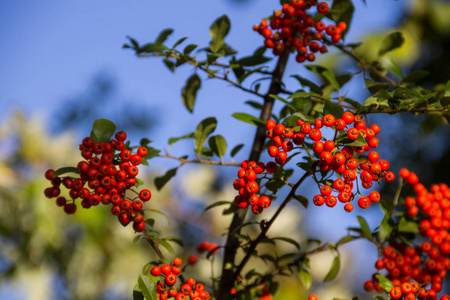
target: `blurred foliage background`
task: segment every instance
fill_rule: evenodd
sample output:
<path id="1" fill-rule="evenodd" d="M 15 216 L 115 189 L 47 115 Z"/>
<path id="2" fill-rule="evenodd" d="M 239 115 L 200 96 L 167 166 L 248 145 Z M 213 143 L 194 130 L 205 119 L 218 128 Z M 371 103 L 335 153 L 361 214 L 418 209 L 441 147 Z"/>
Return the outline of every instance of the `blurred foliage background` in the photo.
<path id="1" fill-rule="evenodd" d="M 141 113 L 150 110 L 145 102 L 131 101 L 136 104 L 127 109 L 128 114 L 119 113 L 120 108 L 110 109 L 105 113 L 104 107 L 111 107 L 114 102 L 114 81 L 106 74 L 100 74 L 86 91 L 62 101 L 60 111 L 48 119 L 13 111 L 0 124 L 0 299 L 130 299 L 132 289 L 144 265 L 157 258 L 144 241 L 133 242 L 134 234 L 132 228 L 123 228 L 107 209 L 79 209 L 75 215 L 67 216 L 52 201 L 44 197 L 43 190 L 48 184 L 43 175 L 46 169 L 77 164 L 78 159 L 77 146 L 82 137 L 88 134 L 92 121 L 99 117 L 108 117 L 133 136 L 145 136 L 151 139 L 151 130 L 157 130 L 158 113 Z M 222 216 L 222 208 L 215 208 L 203 214 L 202 209 L 217 200 L 230 200 L 235 196 L 231 186 L 235 171 L 202 166 L 187 166 L 182 168 L 175 179 L 159 193 L 150 185 L 153 195 L 147 206 L 161 210 L 169 216 L 170 224 L 163 218 L 156 216 L 157 226 L 163 235 L 181 237 L 185 243 L 184 248 L 174 246 L 178 255 L 185 259 L 194 252 L 195 245 L 204 240 L 220 244 L 224 242 L 223 234 L 229 221 L 229 215 Z M 391 67 L 391 59 L 395 60 L 405 74 L 418 69 L 426 71 L 418 82 L 426 87 L 431 88 L 450 79 L 450 5 L 447 1 L 427 0 L 410 1 L 394 27 L 380 33 L 374 23 L 374 31 L 360 37 L 363 43 L 355 52 L 369 61 L 378 60 L 375 53 L 385 34 L 401 30 L 406 40 L 403 46 L 385 56 L 377 63 L 386 68 Z M 374 115 L 369 117 L 371 121 L 382 125 L 380 154 L 389 157 L 394 170 L 404 166 L 416 172 L 424 183 L 439 182 L 450 183 L 450 131 L 447 118 L 440 116 L 414 116 L 407 113 L 392 116 Z M 341 272 L 335 282 L 319 285 L 331 265 L 332 255 L 325 253 L 312 259 L 313 291 L 322 299 L 342 298 L 349 299 L 354 295 L 362 295 L 362 284 L 374 272 L 373 265 L 377 257 L 373 246 L 357 242 L 345 248 Z M 306 212 L 293 204 L 269 233 L 275 236 L 278 232 L 301 241 L 310 236 L 336 241 L 339 237 L 330 227 L 335 223 L 355 216 L 310 208 Z M 306 299 L 306 294 L 295 277 L 283 279 L 283 284 L 275 300 Z M 212 263 L 215 277 L 220 268 L 220 258 L 209 260 L 201 256 L 198 264 L 187 272 L 208 284 Z M 349 59 L 336 55 L 322 58 L 319 62 L 342 73 L 355 67 Z M 141 177 L 146 185 L 168 168 L 165 162 L 156 159 Z M 269 251 L 281 255 L 293 250 L 291 245 L 268 245 L 260 252 Z M 372 208 L 369 220 L 373 227 L 379 222 L 378 208 Z M 258 267 L 261 272 L 268 267 L 256 261 L 250 268 Z M 362 103 L 370 94 L 355 94 Z M 362 86 L 354 85 L 351 89 L 362 90 Z M 305 190 L 305 195 L 312 196 L 313 191 Z M 344 221 L 339 229 L 349 227 Z M 390 188 L 384 188 L 386 195 L 391 192 Z M 239 5 L 246 1 L 233 0 Z M 366 295 L 366 299 L 372 299 L 372 295 Z"/>

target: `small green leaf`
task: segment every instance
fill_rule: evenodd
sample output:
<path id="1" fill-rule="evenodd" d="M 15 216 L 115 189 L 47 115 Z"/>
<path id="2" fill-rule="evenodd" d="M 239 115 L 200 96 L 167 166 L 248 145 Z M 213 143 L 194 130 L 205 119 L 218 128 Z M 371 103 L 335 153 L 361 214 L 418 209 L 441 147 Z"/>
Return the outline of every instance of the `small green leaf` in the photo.
<path id="1" fill-rule="evenodd" d="M 158 238 L 154 237 L 152 237 L 152 240 L 158 243 L 162 246 L 167 250 L 168 250 L 171 255 L 174 256 L 175 256 L 175 252 L 173 248 L 168 242 L 163 239 Z"/>
<path id="2" fill-rule="evenodd" d="M 247 104 L 254 108 L 259 109 L 259 110 L 262 109 L 262 104 L 258 102 L 249 100 L 250 101 L 246 101 L 245 104 Z"/>
<path id="3" fill-rule="evenodd" d="M 335 118 L 336 119 L 342 118 L 342 116 L 344 112 L 343 108 L 339 105 L 331 101 L 325 101 L 325 103 L 323 113 L 324 115 L 329 114 L 333 115 Z"/>
<path id="4" fill-rule="evenodd" d="M 175 70 L 175 63 L 169 59 L 165 58 L 164 60 L 163 58 L 163 62 L 171 72 L 174 72 Z"/>
<path id="5" fill-rule="evenodd" d="M 370 240 L 373 238 L 371 231 L 366 221 L 363 217 L 359 216 L 357 216 L 358 222 L 360 223 L 361 229 L 364 235 Z"/>
<path id="6" fill-rule="evenodd" d="M 154 183 L 157 189 L 157 190 L 161 190 L 164 186 L 170 179 L 176 175 L 177 169 L 178 168 L 174 168 L 169 170 L 162 176 L 154 178 Z"/>
<path id="7" fill-rule="evenodd" d="M 450 79 L 446 84 L 445 88 L 444 97 L 450 97 Z"/>
<path id="8" fill-rule="evenodd" d="M 337 255 L 333 260 L 332 265 L 329 271 L 325 277 L 324 280 L 324 282 L 328 282 L 333 280 L 338 274 L 340 269 L 340 264 L 341 264 L 339 255 L 338 257 Z"/>
<path id="9" fill-rule="evenodd" d="M 189 37 L 184 37 L 180 39 L 172 46 L 172 49 L 174 49 L 188 38 Z"/>
<path id="10" fill-rule="evenodd" d="M 95 142 L 109 142 L 111 138 L 114 134 L 116 128 L 115 124 L 111 121 L 107 119 L 98 119 L 94 121 L 90 135 L 90 136 L 94 141 Z"/>
<path id="11" fill-rule="evenodd" d="M 158 298 L 157 294 L 156 293 L 156 285 L 148 276 L 140 275 L 138 279 L 139 288 L 143 291 L 142 292 L 143 296 L 148 300 L 157 300 Z"/>
<path id="12" fill-rule="evenodd" d="M 310 91 L 316 93 L 320 95 L 322 94 L 322 89 L 317 85 L 311 81 L 298 75 L 293 75 L 290 77 L 293 77 L 297 79 L 302 85 L 304 87 L 306 86 L 310 88 Z"/>
<path id="13" fill-rule="evenodd" d="M 336 90 L 339 90 L 340 88 L 340 86 L 335 76 L 331 70 L 325 70 L 322 74 L 333 86 Z"/>
<path id="14" fill-rule="evenodd" d="M 366 142 L 364 138 L 360 135 L 357 139 L 352 142 L 346 144 L 349 146 L 362 147 L 366 145 Z"/>
<path id="15" fill-rule="evenodd" d="M 278 95 L 270 94 L 269 96 L 284 103 L 286 106 L 295 111 L 296 109 L 291 103 L 279 96 Z"/>
<path id="16" fill-rule="evenodd" d="M 151 143 L 153 142 L 147 138 L 142 138 L 140 141 L 140 146 L 146 146 Z"/>
<path id="17" fill-rule="evenodd" d="M 231 115 L 238 120 L 260 127 L 264 127 L 265 125 L 265 123 L 260 119 L 256 117 L 246 113 L 235 113 Z"/>
<path id="18" fill-rule="evenodd" d="M 279 240 L 289 243 L 293 245 L 299 250 L 300 250 L 300 244 L 298 242 L 291 238 L 285 237 L 276 237 L 271 239 L 274 240 L 272 241 Z"/>
<path id="19" fill-rule="evenodd" d="M 56 170 L 55 171 L 53 175 L 53 177 L 58 177 L 62 175 L 62 174 L 71 173 L 79 174 L 79 172 L 77 168 L 75 167 L 63 167 Z"/>
<path id="20" fill-rule="evenodd" d="M 379 240 L 381 240 L 382 241 L 387 239 L 390 235 L 393 229 L 393 222 L 391 218 L 390 214 L 385 214 L 385 215 L 380 225 L 378 233 Z"/>
<path id="21" fill-rule="evenodd" d="M 143 53 L 149 53 L 162 52 L 168 50 L 168 49 L 165 45 L 156 43 L 148 43 L 144 45 L 139 49 L 139 53 L 145 52 Z"/>
<path id="22" fill-rule="evenodd" d="M 196 99 L 197 92 L 201 87 L 201 81 L 200 77 L 196 74 L 194 74 L 188 78 L 185 85 L 182 90 L 182 100 L 184 105 L 188 110 L 188 111 L 192 113 Z"/>
<path id="23" fill-rule="evenodd" d="M 398 230 L 399 232 L 414 233 L 418 233 L 419 231 L 419 227 L 418 223 L 411 221 L 406 220 L 404 217 L 402 217 L 399 222 L 398 226 Z"/>
<path id="24" fill-rule="evenodd" d="M 308 271 L 304 269 L 300 269 L 299 273 L 298 273 L 300 281 L 305 291 L 308 291 L 310 288 L 312 284 L 312 277 Z"/>
<path id="25" fill-rule="evenodd" d="M 232 202 L 228 201 L 219 201 L 215 202 L 205 208 L 203 212 L 205 212 L 211 209 L 212 208 L 219 206 L 228 205 L 232 204 Z"/>
<path id="26" fill-rule="evenodd" d="M 235 146 L 232 150 L 230 154 L 232 158 L 244 147 L 244 144 L 239 144 Z"/>
<path id="27" fill-rule="evenodd" d="M 165 218 L 168 224 L 169 226 L 170 224 L 170 222 L 168 218 L 165 214 L 158 210 L 154 209 L 145 209 L 142 211 L 146 211 L 158 214 Z"/>
<path id="28" fill-rule="evenodd" d="M 402 33 L 400 32 L 394 32 L 385 37 L 379 50 L 379 55 L 381 56 L 390 51 L 395 49 L 399 47 L 403 44 L 405 40 Z"/>
<path id="29" fill-rule="evenodd" d="M 216 136 L 211 136 L 208 141 L 208 143 L 210 147 L 213 154 L 219 156 L 220 158 L 221 159 L 226 152 L 227 148 L 227 144 L 225 138 L 221 135 L 214 135 Z"/>
<path id="30" fill-rule="evenodd" d="M 199 46 L 194 44 L 190 44 L 188 45 L 184 48 L 183 52 L 185 55 L 189 55 L 194 49 L 198 47 Z"/>
<path id="31" fill-rule="evenodd" d="M 169 138 L 168 143 L 170 145 L 171 145 L 180 140 L 192 138 L 194 137 L 194 133 L 190 133 L 181 137 L 173 138 Z"/>
<path id="32" fill-rule="evenodd" d="M 304 196 L 300 195 L 294 195 L 294 199 L 295 199 L 299 202 L 306 208 L 308 207 L 309 203 L 308 199 Z"/>
<path id="33" fill-rule="evenodd" d="M 401 69 L 396 62 L 392 59 L 391 60 L 391 67 L 390 65 L 389 70 L 397 75 L 401 78 L 402 78 L 403 80 L 404 76 Z"/>
<path id="34" fill-rule="evenodd" d="M 373 298 L 380 300 L 387 300 L 382 296 L 378 295 L 374 295 Z"/>
<path id="35" fill-rule="evenodd" d="M 184 247 L 184 243 L 180 238 L 174 237 L 166 237 L 165 240 L 168 241 L 172 242 L 176 244 L 181 247 Z"/>
<path id="36" fill-rule="evenodd" d="M 214 21 L 209 30 L 212 40 L 210 43 L 210 48 L 211 52 L 216 53 L 220 51 L 224 46 L 225 45 L 225 41 L 224 40 L 229 31 L 231 26 L 230 21 L 227 15 L 223 15 Z"/>
<path id="37" fill-rule="evenodd" d="M 394 286 L 394 284 L 387 278 L 381 275 L 377 274 L 376 277 L 379 281 L 380 286 L 388 293 L 390 292 L 390 291 Z"/>
<path id="38" fill-rule="evenodd" d="M 358 238 L 358 237 L 353 236 L 349 235 L 347 236 L 345 236 L 339 240 L 336 244 L 336 247 L 339 247 L 341 245 L 346 244 L 346 243 Z"/>
<path id="39" fill-rule="evenodd" d="M 173 33 L 173 29 L 165 29 L 160 33 L 155 42 L 157 44 L 163 44 L 166 40 L 169 35 Z"/>
<path id="40" fill-rule="evenodd" d="M 201 153 L 201 150 L 206 141 L 206 140 L 211 133 L 215 130 L 217 125 L 217 121 L 215 117 L 210 117 L 201 121 L 197 127 L 194 133 L 195 148 L 197 153 Z"/>

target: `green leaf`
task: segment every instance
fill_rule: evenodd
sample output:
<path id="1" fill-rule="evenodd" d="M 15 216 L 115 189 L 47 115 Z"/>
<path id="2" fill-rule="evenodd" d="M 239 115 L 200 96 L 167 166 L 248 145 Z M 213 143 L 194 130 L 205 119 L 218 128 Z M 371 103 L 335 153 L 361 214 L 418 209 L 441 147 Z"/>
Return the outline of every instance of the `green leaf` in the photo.
<path id="1" fill-rule="evenodd" d="M 336 247 L 339 247 L 341 245 L 346 244 L 346 243 L 358 238 L 358 237 L 353 236 L 349 235 L 347 236 L 345 236 L 339 240 L 336 244 Z"/>
<path id="2" fill-rule="evenodd" d="M 409 221 L 402 217 L 399 222 L 398 226 L 398 230 L 399 232 L 414 233 L 418 233 L 419 231 L 419 224 L 413 221 Z"/>
<path id="3" fill-rule="evenodd" d="M 293 245 L 299 250 L 300 250 L 300 244 L 298 242 L 291 238 L 285 237 L 276 237 L 271 239 L 274 240 L 272 241 L 279 240 L 289 243 Z"/>
<path id="4" fill-rule="evenodd" d="M 169 225 L 170 225 L 170 221 L 166 215 L 160 211 L 156 209 L 145 209 L 142 211 L 146 211 L 158 214 L 165 218 L 168 224 Z"/>
<path id="5" fill-rule="evenodd" d="M 224 46 L 225 45 L 225 41 L 224 40 L 229 31 L 231 26 L 230 21 L 227 15 L 223 15 L 214 21 L 209 30 L 212 40 L 210 43 L 210 48 L 211 52 L 216 53 L 220 51 Z"/>
<path id="6" fill-rule="evenodd" d="M 445 88 L 444 97 L 450 97 L 450 79 L 446 84 Z"/>
<path id="7" fill-rule="evenodd" d="M 189 55 L 194 49 L 198 47 L 199 46 L 194 44 L 190 44 L 188 45 L 184 48 L 183 52 L 185 55 Z"/>
<path id="8" fill-rule="evenodd" d="M 184 37 L 180 39 L 172 46 L 172 49 L 174 49 L 188 38 L 189 37 Z"/>
<path id="9" fill-rule="evenodd" d="M 364 138 L 360 135 L 359 135 L 357 139 L 352 142 L 348 143 L 347 144 L 347 145 L 352 146 L 358 147 L 362 147 L 366 145 L 366 142 Z"/>
<path id="10" fill-rule="evenodd" d="M 364 79 L 365 84 L 365 88 L 367 88 L 370 92 L 373 95 L 377 93 L 378 91 L 382 89 L 387 90 L 389 89 L 389 85 L 388 83 L 384 83 L 378 82 L 368 79 Z"/>
<path id="11" fill-rule="evenodd" d="M 400 32 L 394 32 L 385 37 L 379 50 L 379 55 L 381 56 L 390 51 L 395 49 L 399 47 L 403 44 L 405 40 L 402 33 Z"/>
<path id="12" fill-rule="evenodd" d="M 370 229 L 366 221 L 363 217 L 359 216 L 357 216 L 358 222 L 360 223 L 361 229 L 364 235 L 370 240 L 372 240 L 373 237 Z"/>
<path id="13" fill-rule="evenodd" d="M 164 60 L 163 58 L 163 62 L 171 72 L 174 72 L 175 70 L 175 63 L 169 59 L 165 58 Z"/>
<path id="14" fill-rule="evenodd" d="M 160 33 L 155 42 L 157 44 L 163 44 L 166 40 L 169 35 L 173 33 L 173 29 L 165 29 Z"/>
<path id="15" fill-rule="evenodd" d="M 265 123 L 260 119 L 256 117 L 246 113 L 235 113 L 231 115 L 238 120 L 260 127 L 264 127 L 265 125 Z"/>
<path id="16" fill-rule="evenodd" d="M 143 296 L 148 300 L 155 300 L 159 299 L 156 293 L 156 285 L 148 276 L 140 275 L 138 279 L 138 283 L 139 287 L 142 291 Z"/>
<path id="17" fill-rule="evenodd" d="M 244 144 L 239 144 L 235 146 L 232 150 L 230 154 L 232 158 L 244 147 Z"/>
<path id="18" fill-rule="evenodd" d="M 354 7 L 352 1 L 348 0 L 334 0 L 330 10 L 328 14 L 326 15 L 328 16 L 338 24 L 340 22 L 344 22 L 348 25 L 347 26 L 346 30 L 341 33 L 342 37 L 346 37 L 345 36 L 349 29 L 352 21 L 354 11 Z"/>
<path id="19" fill-rule="evenodd" d="M 286 106 L 295 111 L 296 108 L 289 102 L 281 97 L 277 95 L 271 94 L 269 96 L 284 103 Z"/>
<path id="20" fill-rule="evenodd" d="M 258 102 L 249 100 L 250 101 L 246 101 L 245 104 L 247 104 L 254 108 L 261 110 L 262 108 L 262 104 Z"/>
<path id="21" fill-rule="evenodd" d="M 304 196 L 300 195 L 294 195 L 294 199 L 295 199 L 299 202 L 306 208 L 308 207 L 309 203 L 308 199 Z"/>
<path id="22" fill-rule="evenodd" d="M 94 121 L 90 135 L 90 136 L 94 141 L 95 142 L 109 142 L 111 138 L 114 134 L 116 128 L 115 124 L 111 121 L 107 119 L 98 119 Z"/>
<path id="23" fill-rule="evenodd" d="M 344 112 L 343 108 L 339 105 L 331 101 L 325 101 L 323 112 L 324 115 L 329 114 L 333 115 L 335 118 L 336 119 L 342 118 L 342 116 Z"/>
<path id="24" fill-rule="evenodd" d="M 381 275 L 377 274 L 375 275 L 379 282 L 380 285 L 388 294 L 390 291 L 394 286 L 394 284 L 387 278 Z"/>
<path id="25" fill-rule="evenodd" d="M 171 145 L 180 140 L 192 138 L 194 137 L 194 133 L 190 133 L 181 137 L 173 138 L 169 138 L 168 143 L 170 145 Z"/>
<path id="26" fill-rule="evenodd" d="M 158 243 L 162 246 L 167 250 L 168 250 L 171 255 L 174 256 L 175 256 L 175 252 L 172 246 L 167 242 L 163 239 L 158 238 L 154 237 L 152 237 L 152 240 Z"/>
<path id="27" fill-rule="evenodd" d="M 184 247 L 184 243 L 180 238 L 174 237 L 166 237 L 165 240 L 168 241 L 172 242 L 176 244 L 181 247 Z"/>
<path id="28" fill-rule="evenodd" d="M 197 127 L 194 133 L 194 137 L 195 145 L 196 152 L 200 154 L 204 144 L 205 144 L 207 137 L 215 130 L 217 125 L 217 121 L 215 117 L 210 117 L 201 121 Z"/>
<path id="29" fill-rule="evenodd" d="M 403 73 L 402 73 L 401 69 L 396 62 L 392 59 L 391 60 L 391 65 L 389 66 L 389 70 L 399 76 L 399 77 L 403 79 L 404 77 Z"/>
<path id="30" fill-rule="evenodd" d="M 378 235 L 380 241 L 386 240 L 390 235 L 393 229 L 393 222 L 391 218 L 390 214 L 386 213 L 381 223 L 379 228 Z"/>
<path id="31" fill-rule="evenodd" d="M 162 52 L 168 50 L 168 49 L 165 45 L 157 43 L 147 43 L 139 49 L 139 53 L 149 53 Z"/>
<path id="32" fill-rule="evenodd" d="M 134 49 L 137 50 L 139 49 L 139 45 L 137 41 L 129 36 L 126 36 L 130 41 L 132 44 Z"/>
<path id="33" fill-rule="evenodd" d="M 319 65 L 309 64 L 310 65 L 305 65 L 306 68 L 312 72 L 321 75 L 321 77 L 327 81 L 337 90 L 341 89 L 340 88 L 339 84 L 333 72 L 330 70 L 324 67 Z"/>
<path id="34" fill-rule="evenodd" d="M 79 174 L 79 172 L 77 168 L 75 167 L 63 167 L 56 170 L 55 171 L 53 175 L 54 178 L 63 175 L 61 174 L 72 173 Z"/>
<path id="35" fill-rule="evenodd" d="M 228 205 L 232 204 L 232 202 L 230 201 L 219 201 L 215 202 L 205 208 L 203 212 L 205 212 L 211 209 L 212 208 L 219 206 Z"/>
<path id="36" fill-rule="evenodd" d="M 144 158 L 143 156 L 143 160 L 148 160 L 154 157 L 158 156 L 158 154 L 162 151 L 151 147 L 146 147 L 148 152 L 147 153 L 147 154 Z"/>
<path id="37" fill-rule="evenodd" d="M 293 77 L 297 79 L 302 85 L 304 87 L 306 86 L 310 88 L 310 91 L 316 93 L 320 95 L 322 94 L 322 89 L 317 85 L 311 81 L 298 75 L 293 75 L 290 77 Z"/>
<path id="38" fill-rule="evenodd" d="M 308 271 L 302 268 L 301 270 L 300 268 L 298 275 L 301 283 L 306 292 L 307 291 L 310 289 L 310 288 L 312 284 L 312 277 Z"/>
<path id="39" fill-rule="evenodd" d="M 188 78 L 185 85 L 182 90 L 182 100 L 184 105 L 188 110 L 188 111 L 192 113 L 193 111 L 194 106 L 196 98 L 197 92 L 201 87 L 201 81 L 200 77 L 196 74 L 194 74 Z"/>
<path id="40" fill-rule="evenodd" d="M 373 298 L 380 300 L 384 300 L 386 299 L 382 296 L 378 295 L 374 295 Z"/>
<path id="41" fill-rule="evenodd" d="M 340 269 L 340 264 L 341 264 L 339 255 L 338 257 L 337 255 L 333 260 L 332 265 L 329 271 L 325 277 L 324 280 L 324 282 L 328 282 L 333 280 L 338 274 Z"/>
<path id="42" fill-rule="evenodd" d="M 225 138 L 221 135 L 214 135 L 216 136 L 211 136 L 208 141 L 208 143 L 210 147 L 213 154 L 220 157 L 220 159 L 225 155 L 227 148 L 227 144 Z"/>
<path id="43" fill-rule="evenodd" d="M 154 179 L 154 183 L 157 189 L 157 190 L 161 190 L 164 186 L 170 179 L 176 175 L 177 169 L 178 168 L 174 168 L 169 170 L 162 176 L 157 177 Z"/>
<path id="44" fill-rule="evenodd" d="M 140 146 L 146 146 L 151 143 L 153 142 L 147 138 L 142 138 L 140 141 Z"/>
<path id="45" fill-rule="evenodd" d="M 145 299 L 141 291 L 140 290 L 138 284 L 137 287 L 136 286 L 134 290 L 133 288 L 133 300 L 145 300 Z"/>

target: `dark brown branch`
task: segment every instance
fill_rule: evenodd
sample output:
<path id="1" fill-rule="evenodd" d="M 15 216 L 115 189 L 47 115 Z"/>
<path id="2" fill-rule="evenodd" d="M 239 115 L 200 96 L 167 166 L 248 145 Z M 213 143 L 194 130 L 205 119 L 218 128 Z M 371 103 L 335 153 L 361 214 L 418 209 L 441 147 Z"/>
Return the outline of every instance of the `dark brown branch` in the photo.
<path id="1" fill-rule="evenodd" d="M 235 258 L 239 242 L 238 238 L 234 235 L 230 235 L 231 232 L 241 232 L 238 228 L 244 222 L 247 209 L 238 209 L 233 216 L 232 221 L 228 230 L 228 235 L 226 243 L 222 269 L 222 276 L 219 285 L 219 289 L 218 300 L 230 300 L 231 296 L 230 292 L 236 279 L 234 271 Z M 273 94 L 279 94 L 281 91 L 281 82 L 290 52 L 286 50 L 279 58 L 273 73 L 273 77 L 268 91 L 264 98 L 264 103 L 261 111 L 260 118 L 265 123 L 270 117 L 273 109 L 274 99 L 268 95 Z M 258 161 L 262 152 L 266 136 L 265 129 L 266 128 L 258 127 L 255 136 L 249 160 Z"/>

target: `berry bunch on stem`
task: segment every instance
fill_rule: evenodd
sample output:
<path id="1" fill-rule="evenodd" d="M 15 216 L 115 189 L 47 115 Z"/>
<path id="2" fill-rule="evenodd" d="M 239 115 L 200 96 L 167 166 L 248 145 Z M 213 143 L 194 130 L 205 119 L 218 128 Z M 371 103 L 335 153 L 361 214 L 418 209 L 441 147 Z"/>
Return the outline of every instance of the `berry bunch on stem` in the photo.
<path id="1" fill-rule="evenodd" d="M 296 52 L 296 61 L 300 63 L 306 61 L 314 61 L 316 57 L 315 53 L 327 53 L 327 47 L 325 43 L 327 34 L 331 39 L 331 43 L 338 43 L 342 38 L 341 33 L 347 28 L 346 23 L 340 22 L 337 26 L 331 22 L 327 25 L 322 19 L 328 13 L 329 7 L 325 1 L 319 3 L 315 0 L 291 0 L 289 4 L 284 4 L 281 10 L 274 10 L 268 24 L 267 20 L 262 20 L 259 25 L 254 25 L 253 29 L 263 36 L 265 39 L 264 43 L 265 47 L 272 49 L 275 55 L 279 55 L 286 50 L 294 49 Z M 317 7 L 317 14 L 313 17 L 310 11 L 313 7 Z"/>
<path id="2" fill-rule="evenodd" d="M 133 229 L 137 232 L 142 232 L 145 227 L 143 208 L 144 202 L 151 200 L 151 192 L 147 189 L 142 189 L 139 193 L 133 189 L 137 184 L 136 177 L 139 171 L 138 167 L 143 159 L 147 154 L 147 148 L 141 145 L 134 154 L 126 145 L 127 134 L 123 131 L 115 133 L 115 138 L 105 142 L 95 142 L 92 137 L 85 137 L 79 147 L 83 159 L 78 163 L 76 168 L 62 168 L 56 172 L 52 169 L 46 170 L 45 177 L 53 184 L 43 192 L 49 198 L 56 198 L 56 205 L 63 207 L 67 214 L 74 214 L 77 208 L 76 200 L 81 199 L 80 205 L 86 209 L 100 204 L 111 205 L 111 213 L 117 216 L 120 223 L 125 226 L 133 221 Z M 69 197 L 60 196 L 62 186 L 68 190 Z M 59 173 L 65 174 L 67 172 L 78 173 L 78 176 L 58 176 Z"/>

